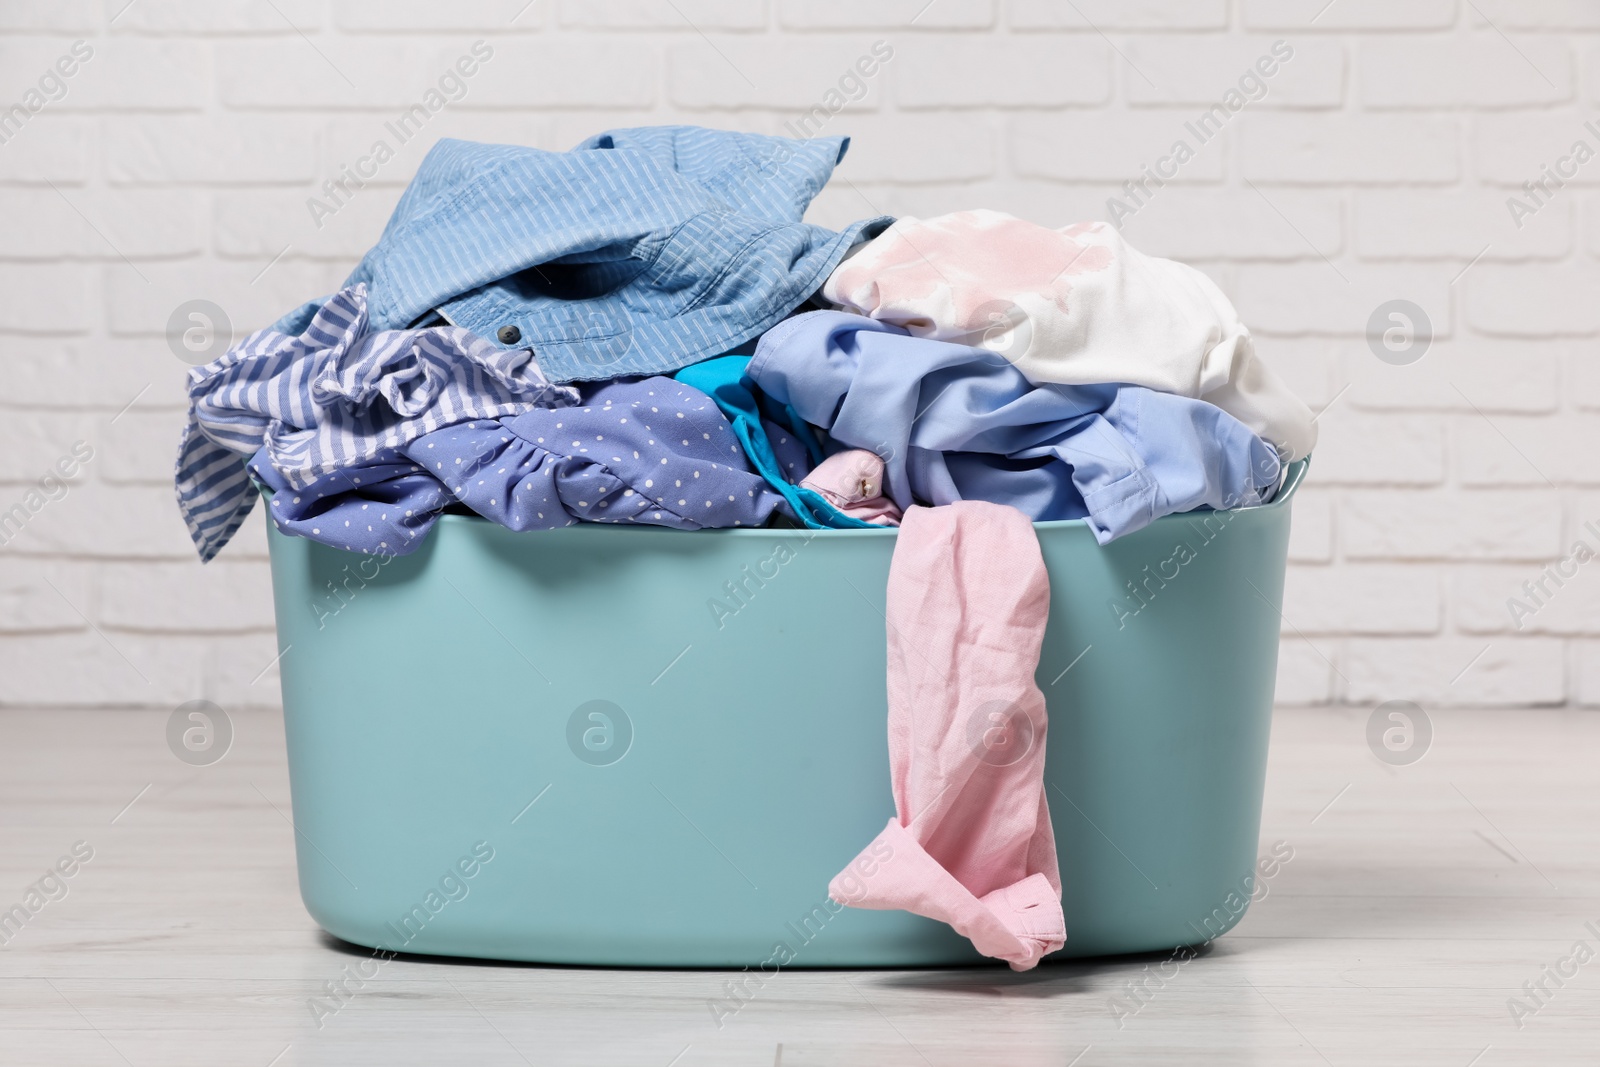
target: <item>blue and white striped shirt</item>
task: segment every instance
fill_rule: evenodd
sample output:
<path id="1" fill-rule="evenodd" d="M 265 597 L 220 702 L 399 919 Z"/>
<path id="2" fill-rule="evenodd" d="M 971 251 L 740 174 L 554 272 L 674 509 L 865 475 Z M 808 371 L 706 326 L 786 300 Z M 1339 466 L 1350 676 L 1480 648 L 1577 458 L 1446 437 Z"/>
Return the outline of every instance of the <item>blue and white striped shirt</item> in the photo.
<path id="1" fill-rule="evenodd" d="M 252 334 L 215 361 L 190 371 L 190 419 L 180 444 L 175 481 L 179 506 L 203 562 L 212 559 L 249 515 L 259 494 L 247 475 L 246 462 L 262 448 L 287 485 L 302 489 L 328 473 L 371 462 L 431 431 L 468 420 L 516 414 L 535 408 L 575 404 L 576 389 L 551 385 L 528 350 L 503 350 L 459 326 L 370 332 L 366 288 L 358 284 L 329 298 L 297 337 L 268 328 Z"/>

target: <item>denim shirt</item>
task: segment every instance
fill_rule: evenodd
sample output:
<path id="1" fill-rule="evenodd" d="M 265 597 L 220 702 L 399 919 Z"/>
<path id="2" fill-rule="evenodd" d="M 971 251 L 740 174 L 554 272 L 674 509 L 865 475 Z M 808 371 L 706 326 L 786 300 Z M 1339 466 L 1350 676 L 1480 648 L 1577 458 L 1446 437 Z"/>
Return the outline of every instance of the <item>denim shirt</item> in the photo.
<path id="1" fill-rule="evenodd" d="M 543 373 L 555 383 L 666 373 L 725 352 L 769 329 L 819 288 L 852 244 L 878 234 L 893 220 L 883 217 L 856 222 L 841 233 L 801 222 L 804 212 L 848 147 L 848 137 L 793 139 L 692 127 L 652 127 L 603 133 L 564 153 L 443 139 L 431 149 L 375 245 L 344 284 L 367 284 L 373 330 L 418 324 L 433 312 L 507 349 L 531 348 Z M 297 335 L 303 310 L 281 319 L 278 330 Z"/>

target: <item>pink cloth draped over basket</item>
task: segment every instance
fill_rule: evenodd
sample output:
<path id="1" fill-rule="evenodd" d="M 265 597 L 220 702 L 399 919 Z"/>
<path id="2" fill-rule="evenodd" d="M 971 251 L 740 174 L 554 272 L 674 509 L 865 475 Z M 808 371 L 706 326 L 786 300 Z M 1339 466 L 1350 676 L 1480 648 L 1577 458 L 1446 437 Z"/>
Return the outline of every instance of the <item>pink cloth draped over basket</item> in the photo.
<path id="1" fill-rule="evenodd" d="M 830 896 L 839 903 L 867 909 L 902 909 L 948 923 L 985 955 L 1006 960 L 1016 970 L 1029 970 L 1045 955 L 1062 947 L 1066 938 L 1056 854 L 1043 777 L 1047 718 L 1044 698 L 1035 680 L 1049 604 L 1049 582 L 1032 524 L 1020 511 L 1004 505 L 966 501 L 936 508 L 912 507 L 903 516 L 888 583 L 888 739 L 895 818 L 829 885 Z"/>

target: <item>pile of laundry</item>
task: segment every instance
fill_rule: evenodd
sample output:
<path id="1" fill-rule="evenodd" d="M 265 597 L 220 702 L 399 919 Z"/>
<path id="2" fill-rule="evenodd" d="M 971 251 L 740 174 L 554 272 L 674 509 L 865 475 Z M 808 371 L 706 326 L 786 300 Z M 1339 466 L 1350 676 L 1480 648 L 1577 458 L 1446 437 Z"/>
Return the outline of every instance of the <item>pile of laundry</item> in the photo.
<path id="1" fill-rule="evenodd" d="M 847 138 L 787 139 L 691 127 L 613 130 L 564 153 L 444 140 L 428 154 L 383 233 L 337 294 L 301 307 L 190 374 L 191 410 L 177 465 L 178 502 L 203 560 L 218 553 L 269 487 L 272 520 L 280 530 L 355 552 L 409 553 L 442 513 L 463 509 L 521 531 L 592 521 L 697 529 L 785 522 L 820 528 L 892 523 L 907 506 L 979 499 L 1012 505 L 1034 520 L 1085 518 L 1104 542 L 1171 512 L 1258 504 L 1276 489 L 1282 464 L 1308 454 L 1315 436 L 1310 413 L 1255 357 L 1250 336 L 1219 289 L 1201 272 L 1132 250 L 1109 225 L 1088 223 L 1052 230 L 992 211 L 965 211 L 927 220 L 872 218 L 836 232 L 800 221 L 847 147 Z"/>
<path id="2" fill-rule="evenodd" d="M 306 304 L 189 374 L 190 410 L 175 469 L 178 502 L 202 561 L 214 558 L 267 490 L 278 530 L 351 551 L 396 555 L 413 551 L 443 513 L 474 513 L 518 532 L 588 522 L 649 524 L 687 530 L 780 524 L 825 529 L 900 525 L 894 584 L 986 570 L 956 558 L 988 543 L 1033 542 L 1026 520 L 1084 519 L 1102 544 L 1176 511 L 1251 506 L 1272 499 L 1287 463 L 1309 454 L 1315 437 L 1311 413 L 1255 356 L 1250 335 L 1221 291 L 1200 271 L 1134 251 L 1110 225 L 1089 222 L 1054 230 L 989 210 L 964 211 L 929 219 L 868 218 L 836 232 L 801 220 L 848 147 L 847 137 L 797 140 L 682 126 L 605 132 L 564 153 L 445 140 L 431 149 L 377 242 L 335 295 Z M 1040 922 L 1039 901 L 1059 894 L 1053 855 L 1036 842 L 1040 765 L 1025 761 L 995 773 L 1006 804 L 1008 774 L 1033 806 L 1014 845 L 1025 896 L 989 899 L 935 858 L 909 878 L 950 882 L 854 904 L 934 912 L 1018 966 L 1031 966 L 1055 936 L 1006 949 L 1018 928 Z M 1043 635 L 1042 563 L 961 602 L 1023 617 Z M 1043 699 L 1029 696 L 1038 642 L 1008 669 L 1042 736 Z M 908 512 L 957 504 L 935 519 Z"/>

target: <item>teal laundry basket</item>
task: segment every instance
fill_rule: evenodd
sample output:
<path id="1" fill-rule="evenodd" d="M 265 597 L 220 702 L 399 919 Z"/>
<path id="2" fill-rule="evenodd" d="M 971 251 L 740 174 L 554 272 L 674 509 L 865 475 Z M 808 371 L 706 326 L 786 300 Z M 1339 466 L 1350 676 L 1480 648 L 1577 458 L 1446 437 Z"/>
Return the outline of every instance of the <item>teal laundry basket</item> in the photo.
<path id="1" fill-rule="evenodd" d="M 384 561 L 269 532 L 300 887 L 308 911 L 324 929 L 351 943 L 393 951 L 589 965 L 763 967 L 920 966 L 978 962 L 970 945 L 942 924 L 905 913 L 840 908 L 827 902 L 827 884 L 894 815 L 887 768 L 884 599 L 895 531 L 728 530 L 695 532 L 593 524 L 520 535 L 474 517 L 445 516 L 414 555 Z M 1271 505 L 1168 517 L 1102 548 L 1081 521 L 1036 526 L 1053 587 L 1038 682 L 1048 699 L 1047 787 L 1058 848 L 1069 957 L 1157 950 L 1211 939 L 1238 921 L 1254 882 L 1292 495 L 1307 466 L 1299 462 Z"/>

